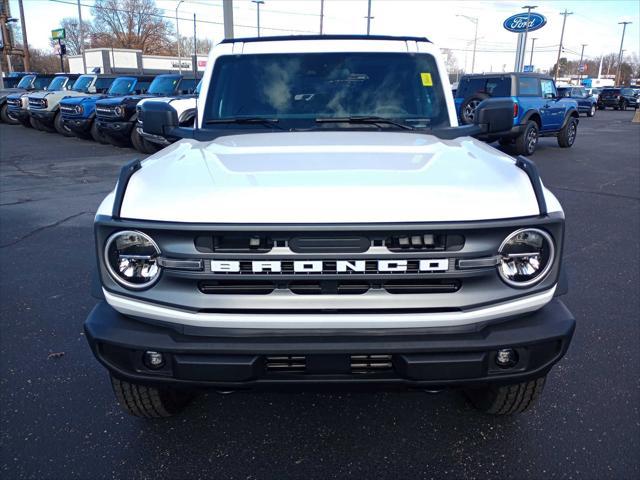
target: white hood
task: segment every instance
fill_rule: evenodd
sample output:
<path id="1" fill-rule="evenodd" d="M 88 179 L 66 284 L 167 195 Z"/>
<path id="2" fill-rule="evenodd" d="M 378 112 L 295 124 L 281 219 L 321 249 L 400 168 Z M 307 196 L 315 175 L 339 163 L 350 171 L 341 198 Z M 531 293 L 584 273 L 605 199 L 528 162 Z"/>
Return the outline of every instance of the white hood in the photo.
<path id="1" fill-rule="evenodd" d="M 481 142 L 467 137 L 444 142 L 431 135 L 396 132 L 315 132 L 248 133 L 223 137 L 210 142 L 183 140 L 146 159 L 128 184 L 121 211 L 122 218 L 180 222 L 225 223 L 350 223 L 462 221 L 498 219 L 538 215 L 539 209 L 528 176 L 516 166 L 512 158 Z M 98 213 L 110 213 L 109 205 L 114 198 L 110 194 Z M 549 194 L 549 211 L 560 210 L 557 201 Z"/>

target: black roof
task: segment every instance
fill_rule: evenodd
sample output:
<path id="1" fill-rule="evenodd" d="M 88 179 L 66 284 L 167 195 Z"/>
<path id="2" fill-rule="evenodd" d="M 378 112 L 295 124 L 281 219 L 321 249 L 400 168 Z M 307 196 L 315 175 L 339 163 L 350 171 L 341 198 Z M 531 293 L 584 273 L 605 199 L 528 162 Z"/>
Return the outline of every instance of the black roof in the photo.
<path id="1" fill-rule="evenodd" d="M 460 78 L 470 78 L 468 77 L 475 78 L 488 77 L 507 76 L 519 76 L 536 77 L 549 79 L 553 77 L 547 74 L 528 72 L 496 72 L 494 73 L 467 74 L 465 74 Z"/>
<path id="2" fill-rule="evenodd" d="M 255 37 L 237 38 L 224 39 L 221 43 L 231 43 L 242 42 L 246 43 L 250 42 L 279 41 L 304 40 L 388 40 L 426 42 L 432 43 L 425 37 L 399 36 L 377 35 L 364 35 L 342 34 L 330 34 L 328 35 L 298 35 L 276 36 Z"/>

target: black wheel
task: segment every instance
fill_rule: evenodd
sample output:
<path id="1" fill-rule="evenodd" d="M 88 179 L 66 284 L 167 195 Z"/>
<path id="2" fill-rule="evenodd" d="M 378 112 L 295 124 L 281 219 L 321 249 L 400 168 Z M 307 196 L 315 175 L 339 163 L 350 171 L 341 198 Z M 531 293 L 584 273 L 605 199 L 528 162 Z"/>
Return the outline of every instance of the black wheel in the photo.
<path id="1" fill-rule="evenodd" d="M 57 132 L 62 135 L 68 137 L 73 137 L 74 135 L 73 131 L 70 130 L 64 123 L 60 112 L 59 112 L 55 115 L 54 122 L 54 127 Z"/>
<path id="2" fill-rule="evenodd" d="M 5 123 L 15 125 L 19 124 L 20 122 L 9 113 L 8 108 L 8 106 L 5 102 L 0 108 L 0 119 Z"/>
<path id="3" fill-rule="evenodd" d="M 625 99 L 621 104 L 620 109 L 624 111 L 626 111 L 628 107 L 628 103 Z"/>
<path id="4" fill-rule="evenodd" d="M 90 135 L 93 139 L 95 141 L 102 144 L 108 144 L 109 142 L 108 140 L 102 133 L 98 128 L 97 122 L 94 120 L 92 123 L 90 130 Z"/>
<path id="5" fill-rule="evenodd" d="M 596 113 L 596 106 L 594 105 L 592 105 L 589 111 L 588 113 L 587 111 L 587 116 L 590 117 L 594 117 Z"/>
<path id="6" fill-rule="evenodd" d="M 461 120 L 463 124 L 472 124 L 474 120 L 475 116 L 475 112 L 478 106 L 481 102 L 489 97 L 489 95 L 482 93 L 476 93 L 464 100 L 461 106 L 460 114 Z"/>
<path id="7" fill-rule="evenodd" d="M 557 138 L 558 145 L 562 148 L 567 148 L 571 147 L 574 143 L 577 135 L 577 128 L 578 122 L 576 118 L 572 117 L 563 128 L 559 131 Z"/>
<path id="8" fill-rule="evenodd" d="M 43 126 L 39 120 L 33 117 L 29 117 L 29 120 L 31 127 L 37 130 L 44 130 Z"/>
<path id="9" fill-rule="evenodd" d="M 534 121 L 529 121 L 523 133 L 515 139 L 515 144 L 516 150 L 518 154 L 526 156 L 532 155 L 535 151 L 538 141 L 539 133 L 538 124 Z"/>
<path id="10" fill-rule="evenodd" d="M 111 376 L 111 382 L 116 397 L 121 407 L 128 413 L 134 416 L 146 418 L 164 418 L 169 417 L 181 412 L 190 402 L 194 396 L 192 392 L 167 387 L 159 388 L 151 387 L 127 382 Z"/>
<path id="11" fill-rule="evenodd" d="M 24 127 L 29 128 L 33 128 L 30 117 L 26 117 L 26 118 L 23 117 L 22 119 L 18 119 L 19 123 L 23 125 Z"/>
<path id="12" fill-rule="evenodd" d="M 469 389 L 465 391 L 467 397 L 475 408 L 480 411 L 488 414 L 499 415 L 508 415 L 517 413 L 521 413 L 529 409 L 543 391 L 546 377 L 541 377 L 534 380 L 510 385 L 498 386 L 491 386 L 479 389 Z"/>
<path id="13" fill-rule="evenodd" d="M 140 135 L 137 129 L 134 124 L 131 134 L 131 142 L 135 149 L 142 153 L 151 154 L 156 153 L 160 148 L 153 143 L 148 141 Z"/>

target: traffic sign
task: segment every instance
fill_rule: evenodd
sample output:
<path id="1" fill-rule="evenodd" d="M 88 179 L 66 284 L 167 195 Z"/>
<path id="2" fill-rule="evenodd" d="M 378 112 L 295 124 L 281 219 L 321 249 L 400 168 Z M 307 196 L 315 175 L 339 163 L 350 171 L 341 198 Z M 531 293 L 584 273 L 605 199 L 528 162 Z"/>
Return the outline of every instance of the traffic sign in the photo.
<path id="1" fill-rule="evenodd" d="M 55 29 L 51 31 L 51 38 L 55 40 L 60 40 L 65 39 L 65 29 L 63 28 L 58 28 L 60 29 Z"/>
<path id="2" fill-rule="evenodd" d="M 588 64 L 580 64 L 578 68 L 579 73 L 582 73 L 586 72 L 588 68 Z"/>

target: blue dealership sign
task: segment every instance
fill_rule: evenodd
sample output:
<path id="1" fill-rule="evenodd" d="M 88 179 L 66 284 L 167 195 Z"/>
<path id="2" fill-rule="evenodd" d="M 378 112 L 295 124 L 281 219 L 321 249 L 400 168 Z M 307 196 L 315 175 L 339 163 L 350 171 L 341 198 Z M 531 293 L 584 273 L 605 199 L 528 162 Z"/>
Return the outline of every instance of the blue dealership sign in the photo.
<path id="1" fill-rule="evenodd" d="M 503 26 L 506 29 L 512 32 L 519 33 L 524 33 L 527 29 L 527 17 L 529 17 L 529 22 L 528 31 L 533 31 L 543 27 L 546 23 L 546 18 L 542 15 L 532 12 L 529 14 L 525 12 L 511 16 L 504 21 Z"/>

